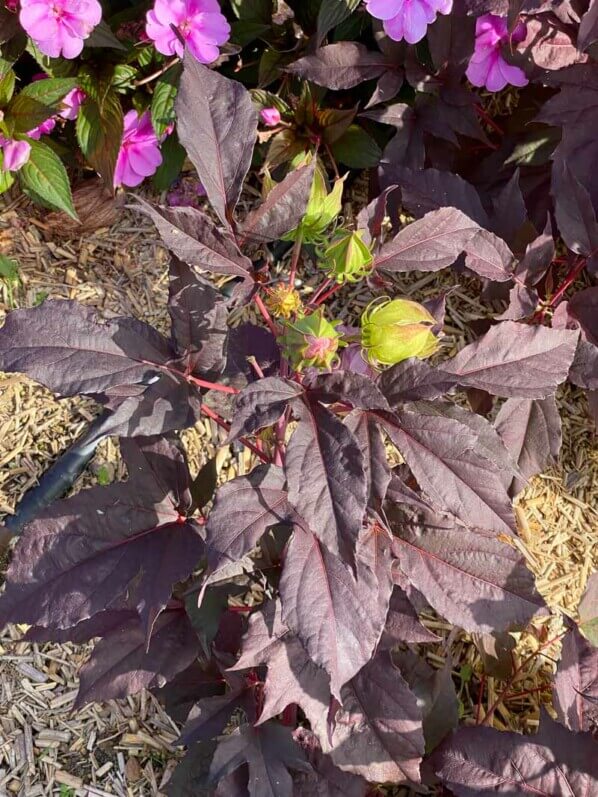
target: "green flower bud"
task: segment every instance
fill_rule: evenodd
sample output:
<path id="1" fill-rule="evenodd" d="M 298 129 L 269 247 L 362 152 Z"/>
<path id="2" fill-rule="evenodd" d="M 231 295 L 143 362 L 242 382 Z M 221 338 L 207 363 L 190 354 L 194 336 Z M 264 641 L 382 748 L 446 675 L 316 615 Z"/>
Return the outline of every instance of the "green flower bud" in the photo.
<path id="1" fill-rule="evenodd" d="M 338 359 L 337 349 L 344 345 L 336 328 L 342 321 L 338 320 L 330 322 L 324 318 L 324 311 L 322 307 L 313 313 L 286 324 L 281 340 L 284 355 L 288 359 L 295 369 L 299 371 L 306 367 L 320 367 L 330 369 Z"/>
<path id="2" fill-rule="evenodd" d="M 432 355 L 438 348 L 438 341 L 432 330 L 437 321 L 426 308 L 416 302 L 405 299 L 390 300 L 386 299 L 383 303 L 371 304 L 362 315 L 361 322 L 362 331 L 361 340 L 370 362 L 386 366 L 393 365 L 411 357 L 426 358 Z"/>
<path id="3" fill-rule="evenodd" d="M 299 236 L 305 243 L 318 243 L 327 229 L 334 221 L 342 209 L 342 196 L 344 184 L 344 179 L 336 180 L 331 192 L 328 191 L 325 177 L 320 168 L 316 168 L 310 196 L 304 217 L 298 228 L 288 233 L 283 239 L 288 240 L 296 240 Z"/>
<path id="4" fill-rule="evenodd" d="M 322 266 L 328 271 L 329 276 L 339 283 L 348 282 L 356 282 L 366 276 L 370 269 L 373 259 L 373 255 L 369 248 L 362 239 L 363 231 L 354 231 L 340 230 L 335 236 L 332 242 L 326 249 L 324 253 Z"/>

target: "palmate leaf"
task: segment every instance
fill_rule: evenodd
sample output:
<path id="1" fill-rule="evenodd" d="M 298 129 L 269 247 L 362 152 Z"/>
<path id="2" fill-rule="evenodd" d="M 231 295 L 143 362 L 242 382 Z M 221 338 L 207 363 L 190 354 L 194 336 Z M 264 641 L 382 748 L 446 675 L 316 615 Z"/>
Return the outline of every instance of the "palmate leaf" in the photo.
<path id="1" fill-rule="evenodd" d="M 378 426 L 368 413 L 360 410 L 354 410 L 345 418 L 345 423 L 360 446 L 363 456 L 363 464 L 366 484 L 367 506 L 375 511 L 379 511 L 385 498 L 391 476 L 383 440 Z"/>
<path id="2" fill-rule="evenodd" d="M 183 262 L 200 269 L 218 274 L 237 276 L 248 279 L 252 268 L 251 261 L 243 255 L 230 235 L 219 230 L 209 218 L 200 211 L 190 207 L 170 208 L 150 204 L 136 196 L 133 206 L 150 217 L 156 226 L 166 246 Z"/>
<path id="3" fill-rule="evenodd" d="M 448 207 L 433 211 L 404 228 L 393 240 L 385 244 L 375 257 L 374 267 L 395 272 L 426 271 L 437 271 L 453 265 L 461 253 L 465 253 L 465 265 L 480 276 L 494 281 L 503 282 L 511 279 L 513 255 L 504 241 L 488 231 L 457 209 Z"/>
<path id="4" fill-rule="evenodd" d="M 335 718 L 335 725 L 330 745 L 325 745 L 325 750 L 339 769 L 363 776 L 367 781 L 396 783 L 408 780 L 416 783 L 420 780 L 419 767 L 424 751 L 424 740 L 422 728 L 422 714 L 416 696 L 411 691 L 398 669 L 394 667 L 387 650 L 377 654 L 341 691 L 342 706 Z"/>
<path id="5" fill-rule="evenodd" d="M 225 226 L 230 227 L 233 222 L 233 212 L 239 198 L 244 180 L 251 162 L 257 128 L 257 114 L 248 91 L 238 82 L 230 80 L 201 64 L 192 56 L 186 54 L 179 92 L 175 105 L 179 138 L 195 167 L 212 205 Z"/>
<path id="6" fill-rule="evenodd" d="M 343 772 L 334 765 L 329 755 L 322 754 L 321 746 L 316 735 L 305 728 L 299 726 L 294 735 L 295 741 L 301 746 L 305 753 L 313 771 L 309 773 L 297 773 L 294 778 L 294 797 L 365 797 L 369 787 L 364 779 L 347 772 Z"/>
<path id="7" fill-rule="evenodd" d="M 249 385 L 236 397 L 231 426 L 229 433 L 229 439 L 233 440 L 243 435 L 252 434 L 265 427 L 273 425 L 282 415 L 289 404 L 302 395 L 303 391 L 302 387 L 296 382 L 278 377 L 267 377 Z"/>
<path id="8" fill-rule="evenodd" d="M 154 686 L 161 686 L 187 667 L 196 659 L 199 649 L 197 637 L 184 610 L 166 610 L 157 618 L 148 644 L 145 632 L 138 620 L 132 620 L 104 635 L 102 640 L 96 645 L 89 660 L 80 671 L 80 686 L 74 708 L 79 708 L 87 703 L 122 698 Z"/>
<path id="9" fill-rule="evenodd" d="M 257 724 L 261 724 L 283 712 L 286 707 L 293 703 L 299 705 L 308 719 L 312 729 L 321 737 L 327 734 L 327 717 L 331 698 L 329 677 L 326 672 L 312 661 L 298 638 L 282 621 L 282 611 L 280 601 L 270 601 L 262 612 L 255 612 L 250 618 L 248 631 L 243 639 L 242 654 L 233 669 L 237 671 L 251 668 L 264 664 L 269 668 L 264 686 L 264 703 Z"/>
<path id="10" fill-rule="evenodd" d="M 384 534 L 371 530 L 365 533 L 357 552 L 357 578 L 340 559 L 328 552 L 311 531 L 296 525 L 284 555 L 284 566 L 280 584 L 283 622 L 294 632 L 311 659 L 329 674 L 332 692 L 339 700 L 342 686 L 356 674 L 369 660 L 382 633 L 387 613 L 392 584 L 390 577 L 390 543 Z"/>
<path id="11" fill-rule="evenodd" d="M 165 437 L 121 441 L 121 450 L 130 475 L 128 481 L 82 491 L 74 497 L 56 502 L 25 528 L 7 574 L 5 593 L 0 600 L 0 625 L 17 621 L 59 629 L 69 628 L 121 602 L 124 596 L 140 612 L 144 632 L 148 638 L 156 618 L 167 603 L 174 583 L 187 577 L 198 563 L 204 551 L 204 544 L 198 525 L 184 517 L 190 503 L 188 471 L 181 450 Z"/>
<path id="12" fill-rule="evenodd" d="M 365 81 L 375 79 L 384 73 L 389 66 L 389 58 L 382 53 L 375 51 L 368 51 L 364 45 L 354 42 L 343 41 L 320 48 L 313 53 L 297 60 L 287 68 L 288 72 L 318 85 L 337 90 L 345 90 L 353 87 Z"/>
<path id="13" fill-rule="evenodd" d="M 290 519 L 293 514 L 288 502 L 288 497 L 284 487 L 284 477 L 281 470 L 272 466 L 258 466 L 249 476 L 237 478 L 221 486 L 217 492 L 214 506 L 210 513 L 206 527 L 206 537 L 208 564 L 211 571 L 216 572 L 229 563 L 238 561 L 253 549 L 268 528 Z"/>
<path id="14" fill-rule="evenodd" d="M 311 190 L 316 162 L 314 158 L 311 163 L 292 171 L 278 184 L 271 190 L 265 200 L 259 207 L 248 214 L 238 235 L 239 244 L 257 243 L 277 240 L 298 227 L 305 213 Z"/>
<path id="15" fill-rule="evenodd" d="M 577 333 L 569 330 L 558 330 L 506 321 L 491 328 L 489 332 L 477 341 L 465 347 L 452 359 L 442 364 L 443 371 L 455 376 L 460 385 L 482 389 L 496 396 L 532 398 L 542 399 L 553 393 L 558 385 L 565 380 L 574 357 L 577 344 Z"/>
<path id="16" fill-rule="evenodd" d="M 411 408 L 404 408 L 395 413 L 375 413 L 376 418 L 384 427 L 408 464 L 421 488 L 436 506 L 448 510 L 468 525 L 474 517 L 477 526 L 499 533 L 513 534 L 516 530 L 515 518 L 504 480 L 504 469 L 491 456 L 490 450 L 480 440 L 480 431 L 464 424 L 461 420 L 449 417 L 432 409 L 427 412 L 419 404 Z"/>
<path id="17" fill-rule="evenodd" d="M 379 650 L 390 649 L 402 643 L 418 644 L 439 642 L 439 637 L 427 629 L 419 620 L 417 614 L 406 593 L 400 586 L 395 585 L 390 598 L 388 614 L 382 637 L 379 644 Z"/>
<path id="18" fill-rule="evenodd" d="M 222 733 L 235 710 L 242 709 L 249 712 L 253 703 L 249 690 L 245 684 L 241 684 L 223 695 L 205 697 L 198 701 L 192 709 L 188 717 L 178 742 L 187 746 L 197 742 L 208 741 Z"/>
<path id="19" fill-rule="evenodd" d="M 457 797 L 481 797 L 492 794 L 502 794 L 511 797 L 526 797 L 531 794 L 541 797 L 564 795 L 571 797 L 585 797 L 595 792 L 598 787 L 598 760 L 595 743 L 590 733 L 573 733 L 552 720 L 543 711 L 539 731 L 535 736 L 524 736 L 483 727 L 461 728 L 432 754 L 431 764 L 435 772 Z"/>
<path id="20" fill-rule="evenodd" d="M 256 728 L 250 725 L 242 725 L 220 741 L 213 758 L 209 773 L 209 781 L 215 786 L 226 776 L 234 772 L 245 763 L 249 766 L 249 778 L 248 787 L 250 797 L 293 797 L 293 782 L 288 770 L 303 772 L 310 772 L 311 768 L 302 750 L 293 740 L 291 729 L 270 721 L 263 726 Z"/>
<path id="21" fill-rule="evenodd" d="M 393 550 L 399 561 L 400 569 L 417 590 L 423 593 L 431 605 L 450 621 L 472 632 L 488 633 L 516 626 L 523 626 L 545 606 L 535 589 L 533 576 L 516 550 L 485 530 L 461 525 L 448 516 L 425 509 L 387 504 L 386 511 L 394 533 Z"/>
<path id="22" fill-rule="evenodd" d="M 598 724 L 598 649 L 590 644 L 574 626 L 563 639 L 561 655 L 554 682 L 553 702 L 560 722 L 574 732 L 593 730 Z"/>
<path id="23" fill-rule="evenodd" d="M 301 402 L 294 405 L 294 412 L 299 418 L 299 423 L 288 444 L 285 462 L 285 472 L 288 479 L 290 504 L 305 521 L 328 550 L 349 563 L 353 562 L 356 543 L 367 503 L 365 475 L 361 448 L 350 431 L 332 412 L 315 402 Z"/>
<path id="24" fill-rule="evenodd" d="M 526 480 L 542 471 L 548 462 L 557 458 L 560 450 L 562 441 L 561 420 L 554 396 L 539 400 L 511 398 L 502 406 L 495 420 L 496 429 L 516 462 L 523 478 L 515 476 L 510 487 L 510 494 L 515 497 L 526 485 Z"/>

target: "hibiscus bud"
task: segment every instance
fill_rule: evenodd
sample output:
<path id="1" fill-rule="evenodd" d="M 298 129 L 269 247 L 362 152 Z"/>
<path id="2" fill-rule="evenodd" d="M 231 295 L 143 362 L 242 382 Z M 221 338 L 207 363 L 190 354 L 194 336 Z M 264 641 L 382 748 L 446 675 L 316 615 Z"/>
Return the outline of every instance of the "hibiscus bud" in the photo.
<path id="1" fill-rule="evenodd" d="M 269 291 L 266 302 L 269 309 L 276 318 L 280 318 L 289 319 L 293 316 L 301 312 L 303 306 L 301 298 L 298 292 L 284 283 L 280 283 Z"/>
<path id="2" fill-rule="evenodd" d="M 362 238 L 364 232 L 358 231 L 339 230 L 335 236 L 332 242 L 324 251 L 323 266 L 328 272 L 330 277 L 334 279 L 339 283 L 347 282 L 356 282 L 364 277 L 369 272 L 373 259 L 372 253 Z"/>
<path id="3" fill-rule="evenodd" d="M 281 340 L 284 355 L 291 363 L 295 369 L 299 371 L 306 367 L 318 367 L 330 369 L 338 359 L 337 351 L 340 346 L 344 345 L 336 328 L 341 322 L 340 320 L 330 322 L 325 319 L 323 307 L 315 312 L 286 325 Z"/>
<path id="4" fill-rule="evenodd" d="M 393 365 L 411 357 L 426 358 L 432 355 L 438 348 L 438 341 L 431 329 L 436 325 L 436 320 L 426 308 L 416 302 L 405 299 L 396 299 L 370 305 L 363 314 L 361 321 L 362 333 L 361 340 L 370 362 L 382 365 Z"/>
<path id="5" fill-rule="evenodd" d="M 283 237 L 287 240 L 296 240 L 299 236 L 305 243 L 321 243 L 323 234 L 336 218 L 342 209 L 342 196 L 344 184 L 344 179 L 337 179 L 332 190 L 329 194 L 326 180 L 321 170 L 316 168 L 310 196 L 304 217 L 298 228 Z"/>
<path id="6" fill-rule="evenodd" d="M 273 107 L 262 109 L 260 113 L 260 117 L 262 121 L 266 126 L 270 127 L 274 127 L 281 123 L 281 115 L 278 109 Z"/>

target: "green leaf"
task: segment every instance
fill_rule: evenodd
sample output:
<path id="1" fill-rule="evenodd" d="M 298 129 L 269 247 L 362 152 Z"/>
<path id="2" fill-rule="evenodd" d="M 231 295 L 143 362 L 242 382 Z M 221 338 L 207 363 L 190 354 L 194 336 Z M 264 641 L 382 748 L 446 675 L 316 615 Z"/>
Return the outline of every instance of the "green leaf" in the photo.
<path id="1" fill-rule="evenodd" d="M 117 93 L 127 93 L 128 90 L 134 88 L 133 81 L 137 78 L 139 74 L 138 70 L 135 66 L 127 64 L 117 64 L 114 69 L 112 80 L 112 85 Z"/>
<path id="2" fill-rule="evenodd" d="M 60 101 L 73 89 L 77 87 L 78 82 L 76 78 L 50 78 L 33 82 L 22 89 L 19 96 L 25 96 L 36 100 L 48 106 L 54 106 L 58 110 Z"/>
<path id="3" fill-rule="evenodd" d="M 5 111 L 5 121 L 12 133 L 26 133 L 56 114 L 61 109 L 61 101 L 67 93 L 77 86 L 77 80 L 73 78 L 52 78 L 32 83 L 25 87 L 10 102 Z"/>
<path id="4" fill-rule="evenodd" d="M 77 72 L 77 63 L 71 60 L 59 58 L 51 58 L 43 54 L 31 40 L 28 40 L 26 49 L 35 60 L 43 71 L 52 77 L 69 77 L 74 76 Z"/>
<path id="5" fill-rule="evenodd" d="M 89 96 L 82 106 L 77 117 L 76 128 L 77 139 L 80 147 L 89 164 L 96 170 L 111 191 L 113 184 L 114 171 L 123 133 L 123 112 L 118 96 L 113 89 L 108 88 L 101 102 L 96 98 Z"/>
<path id="6" fill-rule="evenodd" d="M 232 23 L 231 28 L 231 42 L 243 47 L 250 43 L 270 30 L 270 26 L 258 21 L 250 20 L 239 20 Z"/>
<path id="7" fill-rule="evenodd" d="M 185 150 L 179 142 L 176 134 L 173 134 L 166 139 L 161 148 L 162 158 L 162 163 L 156 172 L 153 177 L 153 184 L 158 191 L 164 191 L 168 189 L 180 174 L 186 155 Z"/>
<path id="8" fill-rule="evenodd" d="M 175 119 L 174 104 L 178 91 L 179 82 L 182 71 L 182 66 L 177 64 L 164 73 L 156 83 L 152 99 L 151 110 L 151 118 L 154 129 L 158 137 L 162 136 L 168 127 Z"/>
<path id="9" fill-rule="evenodd" d="M 150 66 L 154 61 L 156 53 L 152 44 L 137 49 L 137 60 L 140 67 L 144 68 Z"/>
<path id="10" fill-rule="evenodd" d="M 382 153 L 376 141 L 358 125 L 351 125 L 347 131 L 332 145 L 332 151 L 336 159 L 350 168 L 373 168 L 379 163 Z"/>
<path id="11" fill-rule="evenodd" d="M 0 195 L 4 193 L 13 185 L 14 181 L 14 177 L 12 173 L 8 171 L 3 171 L 3 154 L 1 149 L 0 152 Z"/>
<path id="12" fill-rule="evenodd" d="M 266 87 L 279 77 L 283 66 L 287 65 L 289 61 L 289 54 L 279 52 L 274 50 L 266 49 L 262 54 L 259 64 L 258 73 L 258 83 L 261 88 Z"/>
<path id="13" fill-rule="evenodd" d="M 537 166 L 547 164 L 555 147 L 558 143 L 560 139 L 560 130 L 545 128 L 541 130 L 537 130 L 527 136 L 516 144 L 510 156 L 505 160 L 505 164 L 514 163 L 518 165 Z"/>
<path id="14" fill-rule="evenodd" d="M 0 107 L 6 106 L 11 99 L 13 95 L 15 87 L 15 73 L 9 68 L 2 76 L 0 79 Z"/>
<path id="15" fill-rule="evenodd" d="M 351 15 L 359 5 L 362 0 L 322 0 L 318 15 L 317 24 L 317 39 L 319 44 L 322 41 L 329 31 L 337 25 L 341 23 Z"/>
<path id="16" fill-rule="evenodd" d="M 51 148 L 40 141 L 31 141 L 31 151 L 29 160 L 19 171 L 20 181 L 24 191 L 29 191 L 53 208 L 64 212 L 78 222 L 78 218 L 74 208 L 68 176 L 65 168 L 61 161 Z"/>
<path id="17" fill-rule="evenodd" d="M 10 285 L 15 284 L 19 282 L 19 266 L 17 260 L 11 259 L 0 253 L 0 279 Z"/>

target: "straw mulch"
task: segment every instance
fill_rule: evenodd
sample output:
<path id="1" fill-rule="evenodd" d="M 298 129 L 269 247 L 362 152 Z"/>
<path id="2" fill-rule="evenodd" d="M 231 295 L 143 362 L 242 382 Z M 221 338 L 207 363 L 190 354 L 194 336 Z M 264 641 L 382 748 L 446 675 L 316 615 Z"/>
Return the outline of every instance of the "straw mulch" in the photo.
<path id="1" fill-rule="evenodd" d="M 71 709 L 77 689 L 77 670 L 89 654 L 89 646 L 28 644 L 20 641 L 24 629 L 10 626 L 0 637 L 0 794 L 36 795 L 137 795 L 161 792 L 181 752 L 174 746 L 178 731 L 151 694 L 142 693 L 126 700 L 88 706 L 74 714 Z M 132 314 L 166 330 L 167 257 L 151 224 L 122 210 L 113 226 L 69 239 L 59 238 L 51 216 L 34 215 L 24 199 L 15 199 L 0 215 L 0 252 L 19 260 L 21 284 L 12 293 L 0 282 L 0 317 L 11 306 L 30 306 L 46 297 L 76 299 L 99 308 L 106 314 Z M 565 429 L 561 463 L 535 479 L 519 500 L 522 547 L 543 594 L 555 609 L 573 616 L 586 581 L 598 558 L 598 458 L 593 427 L 581 392 L 565 387 L 558 395 Z M 0 375 L 0 518 L 13 512 L 18 501 L 55 459 L 79 436 L 97 411 L 92 402 L 79 399 L 56 400 L 48 391 L 19 375 Z M 444 641 L 425 650 L 429 663 L 440 667 L 445 661 L 450 647 L 464 717 L 483 717 L 505 685 L 497 677 L 484 677 L 484 692 L 476 688 L 472 673 L 483 673 L 483 661 L 472 638 L 431 614 L 423 619 Z M 500 729 L 530 730 L 537 725 L 540 703 L 550 700 L 550 682 L 558 652 L 557 644 L 529 662 L 509 689 L 509 698 L 495 710 L 492 723 Z M 467 337 L 466 322 L 482 315 L 478 283 L 461 284 L 449 273 L 408 279 L 396 290 L 422 299 L 453 287 L 448 302 L 446 351 L 456 350 Z M 221 448 L 222 435 L 208 420 L 183 434 L 193 472 L 217 449 L 222 479 L 245 471 L 252 465 L 248 455 Z M 124 477 L 116 443 L 106 440 L 74 489 Z M 538 621 L 538 633 L 517 635 L 514 661 L 520 662 L 561 629 L 559 617 Z M 347 287 L 334 304 L 357 311 L 371 299 L 366 289 Z"/>

